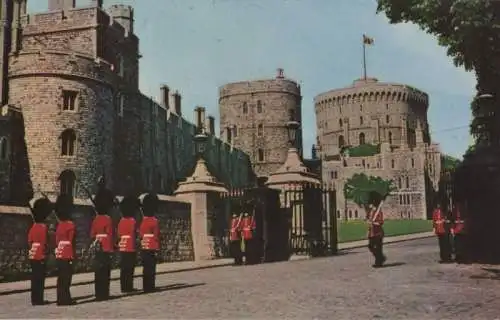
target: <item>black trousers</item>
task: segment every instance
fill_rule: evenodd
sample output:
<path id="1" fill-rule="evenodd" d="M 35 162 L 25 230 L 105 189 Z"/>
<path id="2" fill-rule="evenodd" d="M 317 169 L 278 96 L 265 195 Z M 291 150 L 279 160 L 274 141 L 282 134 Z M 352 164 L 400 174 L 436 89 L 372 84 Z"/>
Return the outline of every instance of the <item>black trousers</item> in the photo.
<path id="1" fill-rule="evenodd" d="M 234 259 L 235 265 L 241 265 L 243 262 L 243 258 L 241 250 L 241 240 L 237 240 L 233 241 L 230 241 L 230 254 Z"/>
<path id="2" fill-rule="evenodd" d="M 142 250 L 141 255 L 143 267 L 143 290 L 146 292 L 151 292 L 155 290 L 156 266 L 157 262 L 156 251 L 150 250 Z"/>
<path id="3" fill-rule="evenodd" d="M 254 239 L 246 239 L 245 241 L 244 239 L 245 245 L 245 264 L 254 264 L 255 262 L 255 255 L 254 250 L 255 248 L 254 243 L 255 243 Z"/>
<path id="4" fill-rule="evenodd" d="M 133 281 L 134 273 L 136 262 L 136 252 L 120 252 L 120 286 L 122 292 L 130 292 L 134 291 L 133 285 Z"/>
<path id="5" fill-rule="evenodd" d="M 465 250 L 466 250 L 465 245 L 465 235 L 463 234 L 455 234 L 454 236 L 455 256 L 455 261 L 459 263 L 464 263 L 466 259 L 466 255 Z"/>
<path id="6" fill-rule="evenodd" d="M 44 295 L 46 272 L 46 267 L 45 260 L 30 260 L 31 270 L 32 270 L 31 275 L 31 305 L 40 305 L 44 304 Z"/>
<path id="7" fill-rule="evenodd" d="M 447 233 L 442 235 L 438 235 L 438 240 L 440 252 L 440 260 L 443 262 L 447 262 L 451 261 L 451 252 L 452 248 L 451 245 L 451 241 L 449 233 Z"/>
<path id="8" fill-rule="evenodd" d="M 70 290 L 72 279 L 73 270 L 72 265 L 72 260 L 62 260 L 58 259 L 56 263 L 57 265 L 57 305 L 69 305 L 73 303 L 71 296 Z"/>
<path id="9" fill-rule="evenodd" d="M 110 292 L 110 287 L 111 265 L 111 253 L 100 251 L 102 252 L 97 252 L 94 261 L 94 273 L 95 279 L 94 283 L 96 299 L 100 300 L 109 298 Z"/>
<path id="10" fill-rule="evenodd" d="M 368 245 L 369 250 L 373 255 L 375 259 L 375 265 L 378 266 L 382 265 L 385 259 L 385 257 L 383 254 L 383 237 L 381 236 L 378 236 L 374 237 L 369 237 L 368 240 L 369 244 Z"/>

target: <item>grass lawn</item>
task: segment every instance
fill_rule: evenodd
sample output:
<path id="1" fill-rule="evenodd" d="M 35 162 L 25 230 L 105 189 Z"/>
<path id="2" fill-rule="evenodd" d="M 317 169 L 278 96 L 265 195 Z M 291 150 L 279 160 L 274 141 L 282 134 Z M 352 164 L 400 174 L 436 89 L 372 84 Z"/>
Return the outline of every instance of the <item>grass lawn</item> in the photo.
<path id="1" fill-rule="evenodd" d="M 385 236 L 393 236 L 432 231 L 432 220 L 384 220 L 384 228 Z M 367 238 L 367 224 L 363 221 L 339 221 L 338 232 L 339 242 L 345 242 L 362 240 Z"/>

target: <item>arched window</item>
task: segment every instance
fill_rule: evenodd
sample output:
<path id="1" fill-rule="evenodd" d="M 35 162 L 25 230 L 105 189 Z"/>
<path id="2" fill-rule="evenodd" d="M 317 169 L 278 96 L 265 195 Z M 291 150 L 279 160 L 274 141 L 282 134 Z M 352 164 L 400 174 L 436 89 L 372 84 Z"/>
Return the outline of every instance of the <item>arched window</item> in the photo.
<path id="1" fill-rule="evenodd" d="M 356 219 L 359 218 L 358 211 L 356 210 L 355 209 L 354 216 Z"/>
<path id="2" fill-rule="evenodd" d="M 363 116 L 360 116 L 359 120 L 360 118 L 360 125 L 363 125 Z"/>
<path id="3" fill-rule="evenodd" d="M 74 198 L 76 181 L 76 176 L 74 172 L 71 170 L 65 170 L 60 174 L 59 178 L 60 186 L 60 194 L 64 194 L 69 195 Z"/>
<path id="4" fill-rule="evenodd" d="M 228 144 L 232 143 L 232 132 L 231 128 L 227 127 L 229 128 L 226 128 L 226 135 L 227 143 L 230 143 Z"/>
<path id="5" fill-rule="evenodd" d="M 244 110 L 242 110 L 244 114 L 247 114 L 248 112 L 248 107 L 247 102 L 243 102 L 242 109 Z"/>
<path id="6" fill-rule="evenodd" d="M 392 144 L 393 142 L 392 132 L 389 132 L 388 134 L 389 144 Z"/>
<path id="7" fill-rule="evenodd" d="M 341 134 L 338 139 L 338 147 L 341 148 L 345 145 L 345 141 L 343 136 Z"/>
<path id="8" fill-rule="evenodd" d="M 263 160 L 264 162 L 264 150 L 262 149 L 258 149 L 258 161 L 262 162 Z"/>
<path id="9" fill-rule="evenodd" d="M 390 116 L 388 115 L 386 115 L 386 123 L 390 123 Z"/>
<path id="10" fill-rule="evenodd" d="M 361 145 L 365 144 L 365 135 L 364 133 L 360 133 L 359 136 L 359 145 Z"/>
<path id="11" fill-rule="evenodd" d="M 352 210 L 350 210 L 349 209 L 348 214 L 349 219 L 352 219 Z"/>
<path id="12" fill-rule="evenodd" d="M 406 177 L 406 182 L 405 180 L 406 184 L 406 188 L 409 188 L 410 187 L 409 178 L 410 177 Z"/>
<path id="13" fill-rule="evenodd" d="M 395 161 L 393 158 L 391 161 L 391 168 L 395 168 Z"/>
<path id="14" fill-rule="evenodd" d="M 339 127 L 342 128 L 343 126 L 343 124 L 342 119 L 339 119 Z"/>
<path id="15" fill-rule="evenodd" d="M 295 121 L 296 119 L 295 109 L 290 109 L 289 112 L 289 120 L 291 121 Z"/>
<path id="16" fill-rule="evenodd" d="M 8 141 L 5 137 L 1 137 L 0 140 L 0 160 L 7 160 L 8 158 Z"/>
<path id="17" fill-rule="evenodd" d="M 74 130 L 70 129 L 65 129 L 61 135 L 61 155 L 64 156 L 74 156 L 75 154 L 76 140 L 76 134 Z"/>
<path id="18" fill-rule="evenodd" d="M 262 124 L 258 124 L 257 131 L 257 135 L 259 136 L 263 136 L 264 130 L 263 131 L 263 126 Z"/>
<path id="19" fill-rule="evenodd" d="M 258 100 L 257 103 L 257 113 L 262 113 L 262 104 L 260 100 Z"/>

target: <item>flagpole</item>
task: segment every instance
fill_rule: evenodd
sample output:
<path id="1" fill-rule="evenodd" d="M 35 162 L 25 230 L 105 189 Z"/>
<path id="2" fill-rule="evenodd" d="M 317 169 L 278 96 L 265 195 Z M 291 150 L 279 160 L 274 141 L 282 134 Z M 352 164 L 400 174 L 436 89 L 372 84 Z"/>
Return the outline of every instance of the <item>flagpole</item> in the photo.
<path id="1" fill-rule="evenodd" d="M 363 79 L 365 80 L 367 79 L 366 64 L 366 45 L 364 37 L 363 38 Z"/>

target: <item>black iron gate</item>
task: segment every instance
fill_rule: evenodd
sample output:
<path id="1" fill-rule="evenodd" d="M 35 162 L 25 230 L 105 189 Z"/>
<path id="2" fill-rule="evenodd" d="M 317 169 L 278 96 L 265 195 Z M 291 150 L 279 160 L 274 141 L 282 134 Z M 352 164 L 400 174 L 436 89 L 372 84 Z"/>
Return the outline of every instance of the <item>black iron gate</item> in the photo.
<path id="1" fill-rule="evenodd" d="M 334 189 L 323 188 L 314 186 L 307 186 L 285 191 L 284 196 L 284 207 L 286 208 L 289 221 L 289 246 L 293 254 L 304 255 L 319 256 L 333 254 L 337 253 L 337 230 L 336 207 L 336 193 Z"/>

